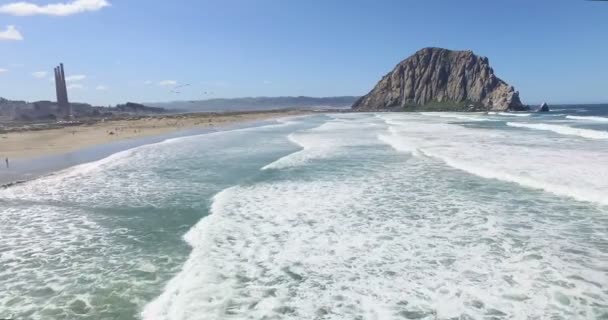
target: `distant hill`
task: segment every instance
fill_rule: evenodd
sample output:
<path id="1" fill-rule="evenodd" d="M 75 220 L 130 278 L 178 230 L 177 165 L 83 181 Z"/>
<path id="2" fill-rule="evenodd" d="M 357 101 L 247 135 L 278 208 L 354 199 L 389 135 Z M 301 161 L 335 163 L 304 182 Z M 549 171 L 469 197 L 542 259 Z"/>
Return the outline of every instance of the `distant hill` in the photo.
<path id="1" fill-rule="evenodd" d="M 206 112 L 239 111 L 269 110 L 276 109 L 303 108 L 309 109 L 318 108 L 348 109 L 359 97 L 351 96 L 325 97 L 307 97 L 303 96 L 293 97 L 287 96 L 285 97 L 252 97 L 225 99 L 214 99 L 186 101 L 178 101 L 158 103 L 144 103 L 145 105 L 175 110 Z"/>
<path id="2" fill-rule="evenodd" d="M 153 107 L 131 102 L 127 102 L 126 104 L 118 104 L 113 108 L 109 108 L 118 112 L 138 114 L 145 113 L 163 113 L 168 111 L 163 108 L 157 107 Z"/>

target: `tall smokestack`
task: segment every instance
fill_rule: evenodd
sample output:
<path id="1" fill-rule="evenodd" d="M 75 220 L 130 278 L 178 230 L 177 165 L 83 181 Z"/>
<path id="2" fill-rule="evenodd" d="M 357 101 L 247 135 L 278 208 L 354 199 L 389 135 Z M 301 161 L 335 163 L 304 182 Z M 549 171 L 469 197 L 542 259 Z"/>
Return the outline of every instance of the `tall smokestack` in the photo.
<path id="1" fill-rule="evenodd" d="M 61 64 L 55 68 L 55 80 L 57 96 L 57 101 L 58 107 L 62 115 L 67 118 L 70 118 L 72 115 L 71 107 L 68 100 L 67 89 L 65 78 L 65 73 L 63 63 L 59 63 Z"/>
<path id="2" fill-rule="evenodd" d="M 57 101 L 57 105 L 59 106 L 61 102 L 61 93 L 59 83 L 58 71 L 58 67 L 55 67 L 54 70 L 54 74 L 56 93 Z"/>
<path id="3" fill-rule="evenodd" d="M 60 63 L 59 69 L 60 73 L 60 82 L 62 90 L 62 102 L 64 102 L 67 106 L 68 102 L 67 89 L 66 85 L 64 69 L 63 64 L 64 63 Z"/>

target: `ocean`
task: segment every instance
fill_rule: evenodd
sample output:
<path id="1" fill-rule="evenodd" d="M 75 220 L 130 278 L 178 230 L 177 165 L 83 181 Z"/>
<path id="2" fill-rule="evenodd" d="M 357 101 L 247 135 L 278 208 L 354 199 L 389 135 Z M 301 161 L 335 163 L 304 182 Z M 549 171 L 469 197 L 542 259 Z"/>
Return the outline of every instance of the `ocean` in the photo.
<path id="1" fill-rule="evenodd" d="M 77 165 L 0 192 L 0 318 L 31 319 L 608 319 L 608 106 L 562 107 L 546 113 L 358 113 L 324 114 L 290 118 L 258 126 L 176 138 L 123 151 L 97 161 Z"/>

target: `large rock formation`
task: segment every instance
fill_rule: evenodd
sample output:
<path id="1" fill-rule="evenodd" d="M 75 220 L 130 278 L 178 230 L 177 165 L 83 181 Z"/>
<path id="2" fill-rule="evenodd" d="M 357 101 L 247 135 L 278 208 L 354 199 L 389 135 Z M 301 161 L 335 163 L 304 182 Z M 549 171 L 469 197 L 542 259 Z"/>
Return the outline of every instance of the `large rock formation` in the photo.
<path id="1" fill-rule="evenodd" d="M 495 76 L 487 58 L 478 56 L 471 51 L 455 51 L 439 48 L 424 48 L 400 63 L 390 72 L 381 79 L 371 92 L 362 97 L 353 104 L 352 109 L 359 111 L 397 110 L 440 110 L 445 111 L 492 110 L 497 111 L 526 109 L 520 101 L 518 93 L 514 88 Z"/>

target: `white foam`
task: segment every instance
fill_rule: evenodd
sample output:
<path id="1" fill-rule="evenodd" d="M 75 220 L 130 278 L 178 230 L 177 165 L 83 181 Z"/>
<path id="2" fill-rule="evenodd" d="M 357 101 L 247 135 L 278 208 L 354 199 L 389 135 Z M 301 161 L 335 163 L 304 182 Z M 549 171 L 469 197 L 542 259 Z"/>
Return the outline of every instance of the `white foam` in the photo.
<path id="1" fill-rule="evenodd" d="M 422 149 L 418 151 L 427 156 L 433 157 L 441 160 L 450 166 L 487 179 L 495 179 L 515 183 L 527 187 L 547 191 L 559 195 L 570 197 L 582 201 L 588 201 L 608 205 L 608 199 L 605 195 L 608 190 L 607 186 L 596 185 L 597 189 L 593 186 L 582 183 L 573 183 L 567 179 L 560 181 L 559 176 L 555 177 L 540 174 L 540 178 L 526 171 L 517 173 L 518 170 L 505 170 L 505 167 L 498 166 L 494 163 L 487 165 L 480 165 L 479 162 L 463 161 L 458 159 L 458 157 L 450 157 L 443 153 Z M 605 172 L 598 172 L 599 175 L 605 178 L 608 177 Z M 560 172 L 562 175 L 566 172 Z"/>
<path id="2" fill-rule="evenodd" d="M 497 115 L 506 116 L 523 117 L 528 117 L 532 115 L 531 113 L 524 113 L 506 112 L 498 112 Z"/>
<path id="3" fill-rule="evenodd" d="M 477 114 L 470 113 L 462 114 L 451 113 L 441 112 L 421 112 L 420 114 L 427 116 L 437 117 L 444 118 L 450 118 L 462 120 L 467 121 L 473 121 L 477 122 L 484 121 L 497 121 L 497 120 L 481 117 Z"/>
<path id="4" fill-rule="evenodd" d="M 155 279 L 143 281 L 130 273 L 138 267 L 130 259 L 133 254 L 128 246 L 113 240 L 115 230 L 108 230 L 101 224 L 91 219 L 90 212 L 76 207 L 62 208 L 58 206 L 33 203 L 20 206 L 12 202 L 12 206 L 0 208 L 0 247 L 2 251 L 0 255 L 0 277 L 2 281 L 2 290 L 0 290 L 0 317 L 9 317 L 17 319 L 33 318 L 38 319 L 69 318 L 75 316 L 70 310 L 76 308 L 78 313 L 82 312 L 87 313 L 91 310 L 90 296 L 94 290 L 97 296 L 96 307 L 100 309 L 115 310 L 122 306 L 112 303 L 103 295 L 114 295 L 123 297 L 126 303 L 144 288 L 159 280 Z M 129 283 L 129 287 L 122 287 L 119 292 L 117 283 Z M 167 265 L 160 266 L 167 271 L 173 269 Z M 104 270 L 112 275 L 104 274 Z"/>
<path id="5" fill-rule="evenodd" d="M 568 119 L 579 120 L 587 121 L 602 122 L 608 122 L 608 117 L 590 116 L 573 116 L 569 115 L 565 117 Z"/>
<path id="6" fill-rule="evenodd" d="M 564 135 L 577 136 L 589 139 L 608 139 L 608 131 L 603 131 L 588 129 L 575 128 L 567 126 L 541 123 L 527 123 L 511 122 L 507 122 L 507 125 L 513 127 L 524 128 L 538 130 L 551 131 L 560 134 Z"/>
<path id="7" fill-rule="evenodd" d="M 411 121 L 406 123 L 394 122 L 388 134 L 379 136 L 380 140 L 390 145 L 396 150 L 439 159 L 450 166 L 484 178 L 498 179 L 504 181 L 516 183 L 526 187 L 543 190 L 562 196 L 567 196 L 583 201 L 587 201 L 608 205 L 608 163 L 604 150 L 595 145 L 588 146 L 575 143 L 570 144 L 563 142 L 557 143 L 553 140 L 526 136 L 526 131 L 517 134 L 466 128 L 451 124 L 433 124 Z"/>
<path id="8" fill-rule="evenodd" d="M 416 146 L 410 144 L 406 141 L 395 134 L 385 135 L 381 134 L 377 136 L 379 140 L 389 145 L 398 151 L 411 153 L 415 156 L 421 155 Z"/>
<path id="9" fill-rule="evenodd" d="M 194 249 L 181 272 L 169 282 L 161 295 L 143 309 L 142 318 L 158 320 L 239 318 L 262 319 L 336 319 L 467 318 L 482 318 L 492 313 L 504 313 L 507 318 L 543 317 L 550 312 L 562 315 L 581 311 L 590 318 L 597 313 L 579 298 L 601 302 L 606 295 L 601 287 L 578 280 L 574 288 L 568 276 L 581 274 L 581 279 L 608 280 L 603 272 L 592 267 L 580 267 L 576 254 L 563 250 L 585 248 L 589 265 L 600 266 L 602 259 L 601 244 L 591 245 L 554 219 L 530 212 L 530 207 L 513 205 L 514 200 L 525 196 L 477 198 L 459 185 L 463 179 L 453 180 L 420 162 L 400 163 L 374 168 L 362 163 L 362 170 L 346 176 L 327 174 L 323 179 L 264 182 L 226 189 L 215 196 L 211 214 L 196 225 L 185 237 Z M 561 296 L 554 298 L 556 291 L 570 301 L 570 305 L 555 307 Z"/>
<path id="10" fill-rule="evenodd" d="M 304 165 L 314 160 L 331 158 L 347 152 L 349 147 L 365 145 L 368 142 L 361 133 L 368 129 L 379 126 L 366 120 L 367 123 L 362 123 L 355 118 L 348 117 L 338 118 L 338 119 L 326 122 L 315 128 L 293 133 L 288 135 L 288 139 L 296 145 L 303 149 L 287 155 L 263 167 L 261 170 L 276 169 L 282 169 Z"/>

